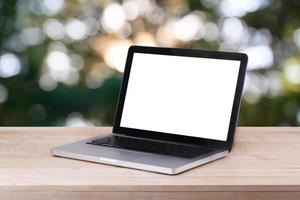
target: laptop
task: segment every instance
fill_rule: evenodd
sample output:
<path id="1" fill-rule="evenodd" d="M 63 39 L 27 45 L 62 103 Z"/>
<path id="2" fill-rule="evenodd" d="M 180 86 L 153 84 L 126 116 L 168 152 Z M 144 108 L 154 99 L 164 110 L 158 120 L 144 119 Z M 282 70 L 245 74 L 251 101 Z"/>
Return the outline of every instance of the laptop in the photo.
<path id="1" fill-rule="evenodd" d="M 157 172 L 165 174 L 177 174 L 208 162 L 227 156 L 232 149 L 247 61 L 247 54 L 238 53 L 170 48 L 131 46 L 128 52 L 112 133 L 57 147 L 51 150 L 53 155 L 63 157 L 125 167 Z"/>

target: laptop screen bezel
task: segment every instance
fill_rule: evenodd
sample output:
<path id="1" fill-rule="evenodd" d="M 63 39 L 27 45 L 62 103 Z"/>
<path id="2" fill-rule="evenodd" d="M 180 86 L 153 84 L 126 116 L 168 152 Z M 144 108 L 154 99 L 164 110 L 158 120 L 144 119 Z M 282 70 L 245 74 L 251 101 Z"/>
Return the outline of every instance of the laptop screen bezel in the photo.
<path id="1" fill-rule="evenodd" d="M 216 148 L 222 148 L 226 149 L 230 151 L 232 147 L 236 125 L 238 116 L 241 97 L 245 75 L 247 62 L 248 59 L 246 54 L 241 53 L 223 52 L 218 51 L 196 50 L 186 49 L 170 48 L 154 47 L 136 46 L 132 46 L 128 49 L 128 53 L 123 76 L 123 80 L 121 86 L 118 103 L 116 111 L 114 123 L 113 128 L 113 133 L 129 135 L 130 136 L 175 142 L 184 143 L 194 144 L 202 146 L 206 146 Z M 133 58 L 134 53 L 159 54 L 159 55 L 180 56 L 190 57 L 209 58 L 216 59 L 235 60 L 240 61 L 240 65 L 237 82 L 232 109 L 228 131 L 228 133 L 226 141 L 215 140 L 211 139 L 196 137 L 180 135 L 172 133 L 166 133 L 146 130 L 124 127 L 120 126 L 126 93 L 129 79 L 130 75 L 131 66 Z M 201 125 L 199 122 L 199 126 Z"/>

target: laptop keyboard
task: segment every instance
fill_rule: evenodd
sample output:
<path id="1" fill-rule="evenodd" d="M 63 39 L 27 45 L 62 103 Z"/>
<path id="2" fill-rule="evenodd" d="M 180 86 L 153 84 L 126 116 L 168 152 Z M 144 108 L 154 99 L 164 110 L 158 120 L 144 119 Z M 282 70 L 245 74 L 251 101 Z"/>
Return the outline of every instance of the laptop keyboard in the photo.
<path id="1" fill-rule="evenodd" d="M 186 158 L 191 158 L 208 153 L 213 150 L 205 147 L 201 147 L 186 145 L 177 144 L 143 139 L 128 137 L 118 136 L 114 135 L 110 135 L 110 136 L 93 140 L 86 143 L 88 144 L 97 145 L 116 148 L 131 150 L 146 152 L 155 153 L 164 155 L 171 156 Z"/>

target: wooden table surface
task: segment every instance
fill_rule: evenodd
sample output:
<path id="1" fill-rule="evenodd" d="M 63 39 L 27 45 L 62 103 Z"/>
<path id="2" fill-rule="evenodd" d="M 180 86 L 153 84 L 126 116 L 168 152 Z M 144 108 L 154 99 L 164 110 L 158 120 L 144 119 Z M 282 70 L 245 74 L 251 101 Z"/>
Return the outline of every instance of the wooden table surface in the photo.
<path id="1" fill-rule="evenodd" d="M 215 199 L 300 199 L 300 128 L 285 128 L 247 127 L 238 128 L 235 139 L 235 144 L 232 152 L 229 156 L 178 175 L 173 176 L 100 164 L 50 156 L 50 149 L 56 146 L 97 135 L 111 132 L 111 128 L 21 128 L 8 128 L 2 127 L 0 131 L 0 200 L 15 199 L 29 200 L 42 199 L 69 199 L 75 200 L 80 199 L 87 200 L 102 199 L 120 199 Z"/>

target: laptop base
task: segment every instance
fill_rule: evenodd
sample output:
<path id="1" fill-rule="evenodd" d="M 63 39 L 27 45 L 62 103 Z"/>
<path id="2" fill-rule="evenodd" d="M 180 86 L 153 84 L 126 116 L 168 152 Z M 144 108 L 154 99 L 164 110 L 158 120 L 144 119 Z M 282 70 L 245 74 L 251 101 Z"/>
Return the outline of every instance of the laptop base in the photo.
<path id="1" fill-rule="evenodd" d="M 61 146 L 51 149 L 52 155 L 62 157 L 88 161 L 106 164 L 138 169 L 155 172 L 166 174 L 177 174 L 198 166 L 220 158 L 228 155 L 228 150 L 215 150 L 206 154 L 192 158 L 183 158 L 158 154 L 128 150 L 123 149 L 113 148 L 102 146 L 90 145 L 86 143 L 90 141 L 102 137 L 96 137 L 83 140 L 73 143 Z"/>

